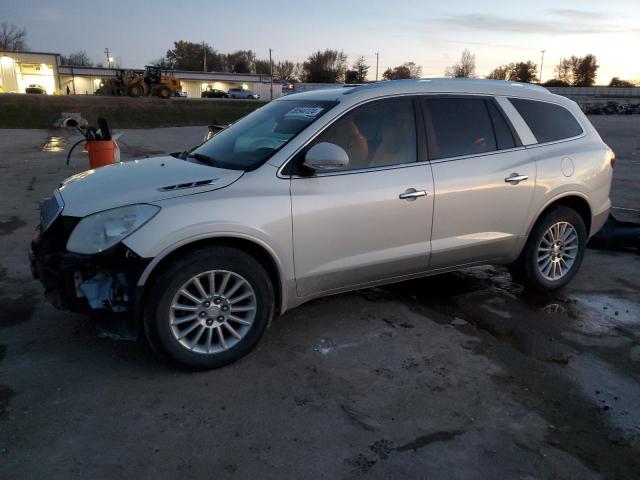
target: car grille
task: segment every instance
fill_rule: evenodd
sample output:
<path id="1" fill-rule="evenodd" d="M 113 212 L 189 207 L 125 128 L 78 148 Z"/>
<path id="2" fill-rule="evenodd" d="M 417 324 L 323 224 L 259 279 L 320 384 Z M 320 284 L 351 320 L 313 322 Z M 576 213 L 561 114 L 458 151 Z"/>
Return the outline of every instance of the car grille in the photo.
<path id="1" fill-rule="evenodd" d="M 40 223 L 41 233 L 45 232 L 62 212 L 64 205 L 58 193 L 56 191 L 53 196 L 42 201 L 40 205 Z"/>

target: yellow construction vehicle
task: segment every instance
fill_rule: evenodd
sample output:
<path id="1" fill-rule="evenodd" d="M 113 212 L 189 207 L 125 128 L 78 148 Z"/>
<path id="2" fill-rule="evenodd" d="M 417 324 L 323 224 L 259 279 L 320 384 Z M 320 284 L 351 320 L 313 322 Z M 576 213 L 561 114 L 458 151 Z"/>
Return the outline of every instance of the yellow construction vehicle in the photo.
<path id="1" fill-rule="evenodd" d="M 116 71 L 116 77 L 103 79 L 100 87 L 95 94 L 114 95 L 127 95 L 132 97 L 147 96 L 156 96 L 160 98 L 167 99 L 173 96 L 182 90 L 181 82 L 170 74 L 163 73 L 159 67 L 151 66 L 146 66 L 144 73 L 137 72 L 132 70 L 124 70 L 120 69 Z"/>

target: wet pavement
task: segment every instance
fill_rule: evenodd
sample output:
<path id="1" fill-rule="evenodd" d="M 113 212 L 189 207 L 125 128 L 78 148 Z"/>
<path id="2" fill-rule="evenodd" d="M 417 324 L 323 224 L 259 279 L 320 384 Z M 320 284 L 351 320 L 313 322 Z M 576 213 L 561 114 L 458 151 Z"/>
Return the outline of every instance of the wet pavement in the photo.
<path id="1" fill-rule="evenodd" d="M 275 320 L 257 349 L 242 361 L 220 370 L 193 374 L 162 364 L 142 345 L 103 338 L 84 317 L 57 311 L 43 301 L 40 285 L 31 280 L 25 254 L 37 214 L 37 200 L 49 194 L 58 181 L 86 165 L 86 154 L 74 154 L 70 168 L 64 165 L 65 152 L 42 151 L 58 135 L 67 149 L 75 140 L 73 135 L 42 131 L 0 130 L 0 146 L 11 154 L 0 160 L 0 419 L 0 478 L 298 478 L 397 478 L 640 479 L 640 257 L 634 253 L 589 249 L 580 272 L 565 291 L 551 295 L 532 294 L 513 282 L 504 268 L 488 266 L 315 300 Z M 121 144 L 123 159 L 179 150 L 199 142 L 206 128 L 125 131 Z M 638 125 L 618 120 L 632 117 L 599 117 L 594 122 L 618 153 L 618 168 L 637 179 L 640 175 L 635 156 L 638 137 L 627 133 Z M 617 179 L 612 199 L 626 209 L 640 209 L 640 195 L 634 185 Z"/>

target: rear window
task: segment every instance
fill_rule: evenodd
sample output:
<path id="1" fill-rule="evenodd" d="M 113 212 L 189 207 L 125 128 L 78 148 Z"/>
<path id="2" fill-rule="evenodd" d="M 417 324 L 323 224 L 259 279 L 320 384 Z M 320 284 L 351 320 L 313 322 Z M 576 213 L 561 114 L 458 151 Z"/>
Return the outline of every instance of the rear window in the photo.
<path id="1" fill-rule="evenodd" d="M 574 137 L 582 134 L 583 130 L 573 114 L 563 107 L 555 104 L 539 101 L 510 98 L 510 101 L 522 117 L 529 127 L 539 143 L 543 143 L 557 141 Z"/>
<path id="2" fill-rule="evenodd" d="M 436 159 L 478 154 L 513 148 L 517 145 L 512 133 L 502 114 L 491 99 L 481 98 L 428 98 L 424 99 L 426 110 L 426 126 L 430 159 Z"/>

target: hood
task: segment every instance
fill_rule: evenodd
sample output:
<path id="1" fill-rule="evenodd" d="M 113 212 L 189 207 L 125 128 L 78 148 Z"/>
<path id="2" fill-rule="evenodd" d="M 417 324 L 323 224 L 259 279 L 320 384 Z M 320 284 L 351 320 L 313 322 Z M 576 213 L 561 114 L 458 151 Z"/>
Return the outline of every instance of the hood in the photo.
<path id="1" fill-rule="evenodd" d="M 59 188 L 64 204 L 64 215 L 78 217 L 83 217 L 96 212 L 137 203 L 146 203 L 219 189 L 230 185 L 243 175 L 244 171 L 222 169 L 194 163 L 168 156 L 143 159 L 112 164 L 98 169 L 82 172 L 66 179 Z"/>

